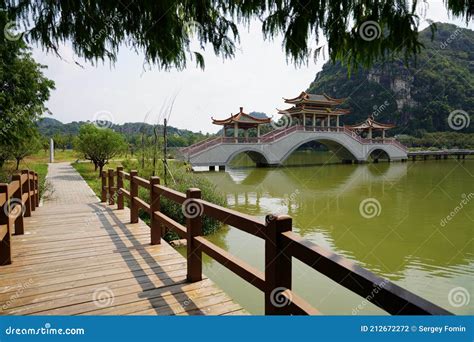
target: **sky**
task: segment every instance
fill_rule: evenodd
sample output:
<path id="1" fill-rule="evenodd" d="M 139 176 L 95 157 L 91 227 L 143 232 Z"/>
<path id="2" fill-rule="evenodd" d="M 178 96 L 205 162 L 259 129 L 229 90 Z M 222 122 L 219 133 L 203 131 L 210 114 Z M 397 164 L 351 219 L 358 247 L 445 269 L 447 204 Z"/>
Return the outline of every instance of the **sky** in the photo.
<path id="1" fill-rule="evenodd" d="M 33 55 L 38 62 L 49 67 L 44 72 L 47 77 L 55 81 L 57 87 L 51 94 L 47 106 L 52 113 L 51 117 L 65 123 L 75 121 L 84 121 L 105 118 L 114 123 L 135 122 L 162 123 L 160 116 L 163 106 L 175 99 L 169 125 L 180 128 L 211 133 L 217 132 L 221 127 L 211 124 L 211 116 L 218 119 L 225 119 L 232 113 L 237 113 L 240 107 L 244 107 L 244 112 L 259 111 L 277 117 L 276 108 L 286 108 L 282 98 L 294 97 L 307 88 L 321 69 L 325 61 L 321 58 L 316 62 L 310 61 L 308 65 L 296 67 L 288 61 L 282 47 L 282 38 L 278 37 L 272 41 L 264 40 L 259 23 L 252 23 L 249 28 L 240 26 L 240 42 L 234 58 L 225 60 L 214 55 L 212 50 L 204 52 L 206 66 L 204 72 L 191 62 L 184 71 L 164 71 L 155 66 L 144 68 L 144 56 L 124 48 L 120 49 L 116 63 L 112 65 L 108 62 L 94 66 L 75 55 L 68 43 L 60 47 L 61 58 L 51 53 L 47 53 L 39 47 L 33 47 Z M 435 0 L 423 5 L 419 10 L 425 12 L 425 18 L 435 21 L 450 22 L 466 28 L 464 20 L 449 18 L 442 0 Z M 422 29 L 428 25 L 426 21 L 421 24 Z M 325 45 L 322 38 L 319 45 Z M 79 62 L 83 67 L 76 65 L 75 61 Z"/>

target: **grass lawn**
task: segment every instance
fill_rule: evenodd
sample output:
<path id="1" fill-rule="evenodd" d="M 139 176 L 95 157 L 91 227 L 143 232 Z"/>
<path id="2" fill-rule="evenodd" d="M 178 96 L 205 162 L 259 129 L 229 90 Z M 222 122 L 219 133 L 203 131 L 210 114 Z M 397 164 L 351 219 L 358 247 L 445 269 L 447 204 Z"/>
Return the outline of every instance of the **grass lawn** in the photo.
<path id="1" fill-rule="evenodd" d="M 72 163 L 72 165 L 80 174 L 92 189 L 96 195 L 100 198 L 101 194 L 101 179 L 99 176 L 99 170 L 95 171 L 93 163 L 87 162 L 81 162 L 77 163 Z M 104 170 L 108 170 L 110 168 L 115 168 L 121 165 L 119 161 L 110 161 L 104 168 Z"/>
<path id="2" fill-rule="evenodd" d="M 76 151 L 72 150 L 64 150 L 66 151 L 59 150 L 55 150 L 55 154 L 54 156 L 55 162 L 73 162 L 81 157 L 80 153 Z M 35 154 L 24 159 L 32 161 L 48 163 L 49 161 L 49 151 L 45 152 L 43 149 Z"/>

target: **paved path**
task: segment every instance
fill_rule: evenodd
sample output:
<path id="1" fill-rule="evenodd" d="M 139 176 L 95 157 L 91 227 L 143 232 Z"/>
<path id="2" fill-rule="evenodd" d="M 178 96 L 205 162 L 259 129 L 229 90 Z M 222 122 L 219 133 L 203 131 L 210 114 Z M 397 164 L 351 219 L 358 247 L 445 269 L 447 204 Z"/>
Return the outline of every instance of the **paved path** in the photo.
<path id="1" fill-rule="evenodd" d="M 164 241 L 159 245 L 151 246 L 149 227 L 141 221 L 136 224 L 129 224 L 129 209 L 119 210 L 101 204 L 81 176 L 67 163 L 49 164 L 48 176 L 49 188 L 44 197 L 42 206 L 36 209 L 32 216 L 25 219 L 25 235 L 12 236 L 13 261 L 11 265 L 1 267 L 0 288 L 0 314 L 28 315 L 33 314 L 75 315 L 79 314 L 96 315 L 155 315 L 188 314 L 202 315 L 241 314 L 245 313 L 239 305 L 235 303 L 220 289 L 207 278 L 195 283 L 186 283 L 186 260 L 175 250 Z"/>

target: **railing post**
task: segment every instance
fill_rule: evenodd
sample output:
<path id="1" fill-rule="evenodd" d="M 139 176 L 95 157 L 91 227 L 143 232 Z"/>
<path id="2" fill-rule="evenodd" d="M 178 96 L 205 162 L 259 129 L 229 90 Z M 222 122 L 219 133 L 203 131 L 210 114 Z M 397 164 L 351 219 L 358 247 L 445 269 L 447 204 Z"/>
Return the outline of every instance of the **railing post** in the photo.
<path id="1" fill-rule="evenodd" d="M 131 218 L 130 222 L 133 223 L 137 223 L 138 221 L 138 206 L 136 203 L 135 199 L 138 195 L 138 185 L 134 179 L 134 177 L 138 175 L 138 172 L 135 170 L 131 170 L 130 173 L 130 210 Z"/>
<path id="2" fill-rule="evenodd" d="M 115 200 L 114 195 L 115 195 L 114 184 L 114 171 L 113 169 L 109 169 L 108 172 L 108 189 L 109 201 L 109 205 L 113 205 L 115 204 Z"/>
<path id="3" fill-rule="evenodd" d="M 33 171 L 29 171 L 28 177 L 28 181 L 30 185 L 30 192 L 34 193 L 31 195 L 30 193 L 31 199 L 31 210 L 34 211 L 35 211 L 37 205 L 36 204 L 35 184 L 35 172 Z M 31 180 L 30 178 L 31 176 Z"/>
<path id="4" fill-rule="evenodd" d="M 117 176 L 117 209 L 122 210 L 120 209 L 124 209 L 124 199 L 123 192 L 119 189 L 122 189 L 124 186 L 123 181 L 123 177 L 121 173 L 123 171 L 123 167 L 119 166 L 116 170 Z"/>
<path id="5" fill-rule="evenodd" d="M 24 204 L 25 204 L 25 212 L 24 216 L 26 217 L 30 217 L 31 215 L 31 206 L 30 189 L 29 174 L 29 170 L 23 170 L 22 169 L 21 174 L 26 174 L 27 178 L 28 177 L 26 182 L 23 184 L 22 189 L 22 194 L 27 193 L 28 195 L 26 200 Z"/>
<path id="6" fill-rule="evenodd" d="M 153 175 L 150 179 L 150 197 L 151 201 L 150 205 L 151 213 L 151 245 L 161 244 L 161 225 L 159 221 L 155 217 L 154 213 L 160 210 L 160 195 L 154 191 L 154 185 L 160 184 L 160 178 Z"/>
<path id="7" fill-rule="evenodd" d="M 12 260 L 11 253 L 11 233 L 10 220 L 8 214 L 8 210 L 5 209 L 9 206 L 9 201 L 8 184 L 2 183 L 0 186 L 0 193 L 6 194 L 6 199 L 5 203 L 1 206 L 0 211 L 0 226 L 6 225 L 7 230 L 5 235 L 0 241 L 0 265 L 6 265 L 11 264 Z"/>
<path id="8" fill-rule="evenodd" d="M 20 212 L 19 211 L 20 214 L 16 217 L 14 222 L 15 228 L 14 234 L 17 235 L 23 235 L 24 233 L 23 207 L 23 205 L 21 201 L 22 196 L 21 175 L 17 174 L 12 176 L 12 182 L 18 181 L 19 186 L 18 190 L 14 193 L 9 195 L 16 201 L 17 205 L 21 205 Z M 13 227 L 10 227 L 11 231 Z M 11 212 L 11 207 L 10 210 Z"/>
<path id="9" fill-rule="evenodd" d="M 107 187 L 106 189 L 107 183 L 106 172 L 104 171 L 102 171 L 101 176 L 101 183 L 102 187 L 101 190 L 101 202 L 107 202 Z"/>
<path id="10" fill-rule="evenodd" d="M 39 177 L 38 173 L 35 172 L 35 183 L 34 181 L 35 187 L 36 205 L 38 208 L 39 206 L 40 199 L 39 186 Z"/>
<path id="11" fill-rule="evenodd" d="M 267 215 L 266 220 L 267 230 L 266 228 L 265 251 L 265 281 L 266 285 L 265 298 L 265 315 L 284 315 L 289 314 L 287 309 L 290 302 L 287 298 L 284 298 L 282 292 L 286 290 L 291 290 L 292 284 L 292 265 L 291 258 L 285 255 L 281 237 L 281 232 L 292 231 L 292 221 L 291 217 L 284 215 L 277 216 L 271 215 Z"/>
<path id="12" fill-rule="evenodd" d="M 196 188 L 189 188 L 186 193 L 187 198 L 183 204 L 182 210 L 186 217 L 187 237 L 187 280 L 190 282 L 194 282 L 202 280 L 202 252 L 196 247 L 196 243 L 194 241 L 194 237 L 202 235 L 202 206 L 192 200 L 201 198 L 201 190 Z"/>

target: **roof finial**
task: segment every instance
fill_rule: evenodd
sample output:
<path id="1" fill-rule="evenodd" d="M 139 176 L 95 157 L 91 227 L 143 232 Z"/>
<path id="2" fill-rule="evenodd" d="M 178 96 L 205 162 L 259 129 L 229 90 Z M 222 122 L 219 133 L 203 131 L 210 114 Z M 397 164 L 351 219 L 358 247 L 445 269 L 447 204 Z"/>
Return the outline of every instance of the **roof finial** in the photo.
<path id="1" fill-rule="evenodd" d="M 240 107 L 240 113 L 243 113 L 243 107 Z"/>

